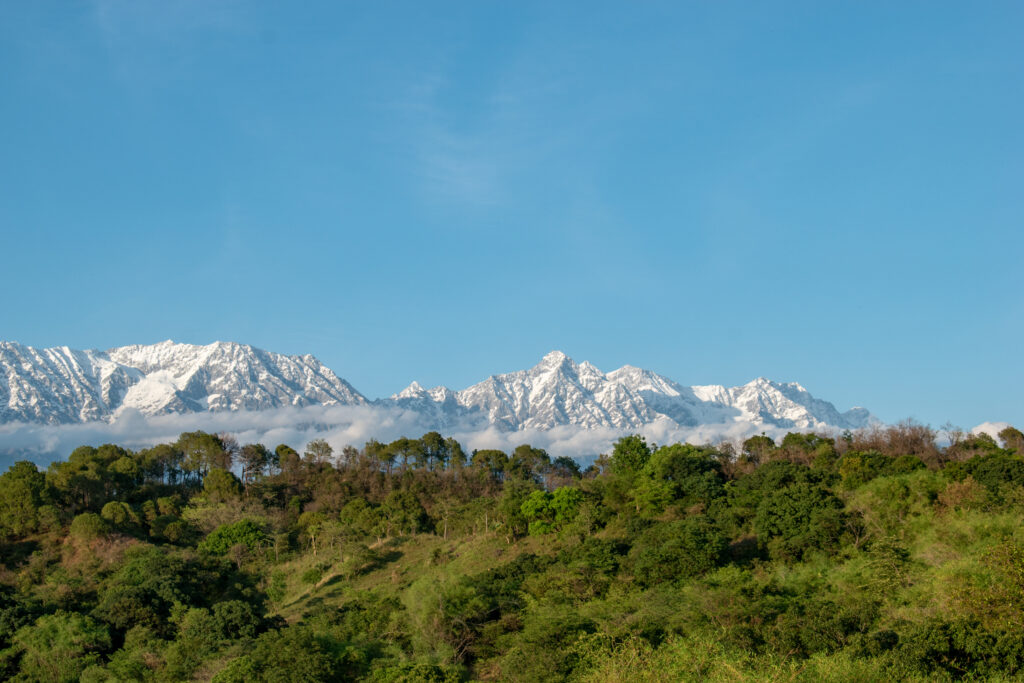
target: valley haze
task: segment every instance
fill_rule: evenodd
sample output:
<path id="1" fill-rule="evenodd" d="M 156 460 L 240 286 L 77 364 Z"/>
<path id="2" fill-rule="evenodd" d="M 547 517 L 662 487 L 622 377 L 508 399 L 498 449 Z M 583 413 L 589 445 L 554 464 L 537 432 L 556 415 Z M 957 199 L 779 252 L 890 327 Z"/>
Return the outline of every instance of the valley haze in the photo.
<path id="1" fill-rule="evenodd" d="M 858 407 L 842 412 L 797 384 L 759 378 L 738 387 L 684 385 L 651 371 L 628 365 L 606 373 L 585 361 L 578 363 L 560 351 L 552 351 L 531 368 L 490 377 L 461 391 L 439 386 L 428 390 L 415 382 L 390 397 L 371 400 L 311 355 L 287 356 L 228 341 L 196 346 L 167 341 L 156 344 L 125 346 L 103 351 L 59 347 L 39 349 L 12 342 L 0 342 L 0 366 L 7 380 L 0 384 L 0 459 L 7 461 L 25 457 L 39 461 L 63 457 L 79 444 L 115 442 L 138 448 L 175 439 L 181 431 L 200 430 L 232 433 L 242 442 L 303 444 L 313 438 L 325 438 L 337 447 L 437 430 L 454 436 L 471 448 L 511 448 L 526 442 L 566 455 L 585 457 L 604 452 L 620 435 L 636 432 L 656 442 L 732 440 L 763 432 L 775 435 L 794 430 L 838 431 L 861 428 L 878 422 L 867 410 Z"/>

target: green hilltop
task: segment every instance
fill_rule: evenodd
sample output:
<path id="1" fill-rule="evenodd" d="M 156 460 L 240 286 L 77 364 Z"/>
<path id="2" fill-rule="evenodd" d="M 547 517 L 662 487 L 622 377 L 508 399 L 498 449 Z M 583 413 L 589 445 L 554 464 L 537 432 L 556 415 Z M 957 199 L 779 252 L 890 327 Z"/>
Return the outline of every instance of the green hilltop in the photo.
<path id="1" fill-rule="evenodd" d="M 593 681 L 761 681 L 1024 680 L 1024 434 L 1009 426 L 995 438 L 954 432 L 941 445 L 929 427 L 908 422 L 830 436 L 792 432 L 778 443 L 763 434 L 734 445 L 649 444 L 640 436 L 623 437 L 589 469 L 531 446 L 466 453 L 458 442 L 437 433 L 336 451 L 324 440 L 311 441 L 301 453 L 286 445 L 237 444 L 230 436 L 191 432 L 170 443 L 134 452 L 116 445 L 84 446 L 44 470 L 20 461 L 0 476 L 0 678 L 17 681 Z"/>

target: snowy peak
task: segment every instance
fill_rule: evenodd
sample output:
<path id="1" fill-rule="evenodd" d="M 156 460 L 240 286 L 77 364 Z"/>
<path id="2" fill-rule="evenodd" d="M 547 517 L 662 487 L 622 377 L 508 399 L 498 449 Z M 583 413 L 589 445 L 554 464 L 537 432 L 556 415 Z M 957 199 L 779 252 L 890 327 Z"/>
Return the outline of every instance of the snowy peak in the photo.
<path id="1" fill-rule="evenodd" d="M 22 421 L 58 423 L 80 422 L 98 419 L 110 413 L 122 400 L 129 387 L 142 377 L 136 369 L 122 366 L 113 362 L 99 351 L 78 351 L 65 346 L 48 349 L 37 349 L 12 342 L 0 342 L 0 422 Z"/>
<path id="2" fill-rule="evenodd" d="M 586 427 L 628 427 L 631 421 L 641 421 L 655 416 L 645 413 L 636 396 L 622 388 L 611 391 L 606 376 L 589 362 L 578 364 L 563 352 L 553 351 L 530 369 L 493 376 L 480 383 L 455 393 L 458 403 L 468 410 L 476 410 L 486 415 L 489 423 L 504 429 L 549 429 L 556 426 L 570 424 Z"/>
<path id="3" fill-rule="evenodd" d="M 438 386 L 428 390 L 414 380 L 408 387 L 386 399 L 376 401 L 377 406 L 394 407 L 415 413 L 420 416 L 425 423 L 436 429 L 448 429 L 467 426 L 486 427 L 486 422 L 480 413 L 469 410 L 459 403 L 457 393 L 443 386 Z"/>
<path id="4" fill-rule="evenodd" d="M 59 348 L 37 349 L 11 342 L 0 342 L 0 423 L 17 421 L 59 424 L 111 419 L 129 409 L 148 415 L 213 411 L 259 410 L 291 406 L 368 404 L 364 396 L 311 355 L 287 356 L 236 343 L 218 342 L 206 345 L 179 344 L 169 340 L 155 344 L 126 346 L 103 351 Z M 832 404 L 814 397 L 798 383 L 779 383 L 762 377 L 735 388 L 718 385 L 685 386 L 647 369 L 627 365 L 606 374 L 587 361 L 578 363 L 562 351 L 552 351 L 529 369 L 497 375 L 457 392 L 441 385 L 428 390 L 417 382 L 374 405 L 411 412 L 437 429 L 496 427 L 501 430 L 548 429 L 568 425 L 586 428 L 636 429 L 658 421 L 687 426 L 745 423 L 795 429 L 856 429 L 875 420 L 863 407 L 840 413 Z"/>
<path id="5" fill-rule="evenodd" d="M 393 401 L 408 400 L 430 400 L 440 402 L 452 399 L 455 393 L 443 386 L 438 386 L 431 389 L 426 389 L 415 380 L 411 384 L 400 392 L 392 395 L 389 399 Z"/>
<path id="6" fill-rule="evenodd" d="M 561 365 L 567 362 L 572 363 L 572 360 L 563 352 L 559 350 L 553 350 L 545 355 L 535 367 L 536 368 L 544 366 L 553 367 Z"/>
<path id="7" fill-rule="evenodd" d="M 466 413 L 484 415 L 488 423 L 507 430 L 548 429 L 563 425 L 633 429 L 660 420 L 668 420 L 683 426 L 742 422 L 798 429 L 864 427 L 873 419 L 867 411 L 857 408 L 841 414 L 831 403 L 814 398 L 800 384 L 775 382 L 762 377 L 741 386 L 729 388 L 718 385 L 686 387 L 652 371 L 628 365 L 606 374 L 587 361 L 577 363 L 562 351 L 551 351 L 530 369 L 492 376 L 480 383 L 433 400 L 462 407 Z M 436 412 L 437 408 L 426 403 L 434 395 L 415 384 L 391 398 L 405 407 L 416 408 L 423 412 Z"/>
<path id="8" fill-rule="evenodd" d="M 204 411 L 256 410 L 294 405 L 366 404 L 366 398 L 311 356 L 286 356 L 235 343 L 217 342 L 203 346 L 167 342 L 121 347 L 105 351 L 78 351 L 67 348 L 37 349 L 10 342 L 0 342 L 0 365 L 8 381 L 0 383 L 0 421 L 66 423 L 109 419 L 130 408 L 149 415 Z"/>
<path id="9" fill-rule="evenodd" d="M 401 391 L 391 396 L 391 400 L 418 398 L 423 398 L 428 396 L 428 392 L 417 381 L 413 381 L 410 385 Z"/>

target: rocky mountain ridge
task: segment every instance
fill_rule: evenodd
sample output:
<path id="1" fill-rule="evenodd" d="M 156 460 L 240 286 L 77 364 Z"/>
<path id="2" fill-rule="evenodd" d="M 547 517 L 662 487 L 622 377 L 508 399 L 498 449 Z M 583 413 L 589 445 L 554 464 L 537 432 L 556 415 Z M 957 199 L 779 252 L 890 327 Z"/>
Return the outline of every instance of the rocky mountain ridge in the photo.
<path id="1" fill-rule="evenodd" d="M 731 388 L 718 385 L 684 386 L 654 372 L 627 365 L 605 374 L 587 361 L 577 363 L 560 351 L 553 351 L 532 368 L 491 377 L 459 392 L 442 386 L 427 390 L 415 382 L 389 400 L 405 408 L 435 414 L 440 424 L 456 424 L 467 415 L 481 415 L 490 424 L 506 430 L 545 429 L 566 425 L 594 428 L 632 429 L 664 419 L 685 427 L 740 422 L 798 429 L 834 428 L 855 429 L 867 426 L 873 419 L 867 410 L 858 407 L 841 413 L 831 403 L 814 397 L 797 383 L 781 383 L 762 378 Z"/>
<path id="2" fill-rule="evenodd" d="M 565 425 L 626 430 L 665 420 L 685 427 L 739 422 L 794 429 L 857 429 L 874 420 L 862 407 L 840 413 L 832 404 L 814 397 L 797 383 L 779 383 L 761 377 L 739 387 L 683 385 L 651 371 L 627 365 L 606 374 L 586 361 L 578 363 L 560 351 L 553 351 L 530 369 L 494 376 L 458 392 L 443 386 L 427 389 L 414 382 L 394 396 L 372 402 L 311 355 L 287 356 L 240 344 L 219 342 L 202 346 L 169 342 L 84 351 L 64 347 L 37 349 L 12 342 L 0 342 L 0 423 L 18 422 L 64 424 L 112 420 L 128 409 L 147 415 L 269 409 L 291 406 L 331 405 L 374 406 L 416 413 L 423 423 L 439 429 L 492 427 L 505 431 L 546 430 Z"/>
<path id="3" fill-rule="evenodd" d="M 366 398 L 311 355 L 287 356 L 236 343 L 217 342 L 204 346 L 166 342 L 151 345 L 118 347 L 107 351 L 69 349 L 65 347 L 38 349 L 11 342 L 0 342 L 0 389 L 0 423 L 16 421 L 61 424 L 112 419 L 128 408 L 150 415 L 227 410 L 260 410 L 287 406 L 368 404 Z"/>

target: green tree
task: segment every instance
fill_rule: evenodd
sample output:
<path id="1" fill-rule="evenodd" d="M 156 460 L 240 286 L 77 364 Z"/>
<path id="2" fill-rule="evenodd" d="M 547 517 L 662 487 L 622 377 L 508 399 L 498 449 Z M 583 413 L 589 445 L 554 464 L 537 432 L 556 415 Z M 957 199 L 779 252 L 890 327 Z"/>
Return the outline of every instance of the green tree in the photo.
<path id="1" fill-rule="evenodd" d="M 301 458 L 296 450 L 285 444 L 279 444 L 275 449 L 274 453 L 276 457 L 276 465 L 280 470 L 284 474 L 292 476 L 296 474 L 300 468 L 301 464 Z"/>
<path id="2" fill-rule="evenodd" d="M 254 551 L 266 542 L 267 538 L 262 525 L 252 519 L 243 519 L 238 522 L 222 525 L 209 534 L 199 545 L 199 549 L 212 554 L 225 555 L 233 546 L 242 545 L 250 551 Z"/>
<path id="3" fill-rule="evenodd" d="M 423 461 L 424 456 L 422 448 L 422 444 L 418 440 L 405 437 L 401 437 L 388 444 L 388 450 L 393 454 L 394 460 L 401 460 L 401 471 L 404 472 L 408 469 L 410 459 L 414 462 Z"/>
<path id="4" fill-rule="evenodd" d="M 141 451 L 137 454 L 143 476 L 146 480 L 160 483 L 177 484 L 182 474 L 182 463 L 184 459 L 184 455 L 181 450 L 172 444 L 160 444 L 152 448 Z"/>
<path id="5" fill-rule="evenodd" d="M 439 581 L 425 576 L 413 583 L 403 595 L 403 600 L 412 625 L 414 651 L 425 656 L 431 656 L 449 663 L 460 662 L 465 658 L 476 636 L 475 623 L 483 621 L 488 613 L 488 604 L 468 582 L 454 581 Z"/>
<path id="6" fill-rule="evenodd" d="M 783 452 L 788 459 L 807 464 L 814 464 L 823 465 L 833 463 L 837 456 L 834 439 L 812 433 L 796 432 L 790 432 L 783 439 L 778 450 Z"/>
<path id="7" fill-rule="evenodd" d="M 242 639 L 250 639 L 255 637 L 262 624 L 262 618 L 249 602 L 238 600 L 229 600 L 216 603 L 212 608 L 212 624 L 223 641 L 236 641 Z"/>
<path id="8" fill-rule="evenodd" d="M 530 535 L 540 535 L 554 531 L 553 523 L 554 513 L 551 507 L 551 494 L 541 490 L 533 490 L 520 505 L 520 513 L 527 522 Z"/>
<path id="9" fill-rule="evenodd" d="M 660 448 L 651 455 L 636 481 L 635 496 L 638 510 L 643 509 L 659 512 L 670 504 L 686 507 L 699 503 L 706 505 L 723 495 L 723 478 L 720 465 L 712 449 L 705 449 L 688 444 L 675 444 Z"/>
<path id="10" fill-rule="evenodd" d="M 47 504 L 50 499 L 45 475 L 39 471 L 33 463 L 26 461 L 19 461 L 10 467 L 0 478 L 0 539 L 24 536 L 37 530 L 39 523 L 38 513 L 40 507 Z"/>
<path id="11" fill-rule="evenodd" d="M 838 468 L 842 481 L 843 487 L 847 489 L 854 489 L 885 473 L 893 459 L 876 451 L 847 451 L 838 462 Z"/>
<path id="12" fill-rule="evenodd" d="M 183 453 L 183 469 L 197 477 L 201 481 L 210 469 L 217 468 L 228 470 L 231 466 L 231 455 L 224 442 L 219 436 L 201 431 L 182 433 L 174 446 Z"/>
<path id="13" fill-rule="evenodd" d="M 125 635 L 123 646 L 111 655 L 105 671 L 94 678 L 87 678 L 92 669 L 82 676 L 83 681 L 101 680 L 105 682 L 112 680 L 121 681 L 156 681 L 155 665 L 162 660 L 161 651 L 165 642 L 158 637 L 152 629 L 145 626 L 136 625 L 130 628 Z"/>
<path id="14" fill-rule="evenodd" d="M 98 511 L 106 501 L 128 495 L 137 485 L 130 465 L 123 464 L 112 468 L 115 462 L 133 458 L 131 452 L 112 444 L 106 444 L 97 448 L 83 446 L 75 449 L 66 461 L 52 463 L 47 473 L 47 479 L 72 513 L 84 510 Z"/>
<path id="15" fill-rule="evenodd" d="M 977 455 L 963 462 L 954 461 L 948 464 L 944 470 L 947 476 L 957 480 L 961 480 L 969 476 L 979 483 L 985 486 L 995 498 L 1000 498 L 1000 488 L 1005 485 L 1014 486 L 1024 486 L 1024 459 L 1016 455 L 1009 455 L 1006 451 L 998 450 Z"/>
<path id="16" fill-rule="evenodd" d="M 239 460 L 242 467 L 242 480 L 246 486 L 257 480 L 267 472 L 272 462 L 272 452 L 260 443 L 250 443 L 241 447 L 239 451 Z"/>
<path id="17" fill-rule="evenodd" d="M 551 493 L 550 506 L 554 513 L 554 521 L 558 526 L 574 521 L 585 498 L 583 493 L 579 488 L 566 486 L 557 488 Z"/>
<path id="18" fill-rule="evenodd" d="M 503 525 L 506 541 L 510 543 L 527 532 L 530 521 L 522 514 L 522 506 L 525 501 L 536 489 L 535 483 L 523 479 L 513 478 L 504 483 L 501 498 L 499 499 L 498 514 Z"/>
<path id="19" fill-rule="evenodd" d="M 21 651 L 21 675 L 25 680 L 36 681 L 70 682 L 78 681 L 81 674 L 87 667 L 100 661 L 100 655 L 111 647 L 111 637 L 105 626 L 84 615 L 71 612 L 60 611 L 38 618 L 33 626 L 20 629 L 13 638 L 14 646 Z"/>
<path id="20" fill-rule="evenodd" d="M 125 551 L 123 564 L 103 582 L 98 593 L 98 603 L 92 614 L 119 630 L 124 631 L 137 624 L 144 625 L 162 636 L 171 636 L 171 615 L 176 606 L 203 605 L 220 596 L 225 589 L 225 583 L 233 579 L 219 560 L 186 555 L 149 545 L 137 545 Z"/>
<path id="21" fill-rule="evenodd" d="M 534 448 L 526 443 L 517 447 L 513 452 L 508 464 L 507 471 L 508 473 L 521 478 L 533 480 L 539 482 L 550 465 L 550 457 L 544 449 Z"/>
<path id="22" fill-rule="evenodd" d="M 572 458 L 565 456 L 559 456 L 552 461 L 551 470 L 558 476 L 569 479 L 579 478 L 581 473 L 580 467 L 577 461 Z"/>
<path id="23" fill-rule="evenodd" d="M 776 450 L 776 445 L 773 439 L 763 433 L 752 437 L 745 440 L 742 445 L 742 452 L 750 461 L 756 464 L 765 463 Z"/>
<path id="24" fill-rule="evenodd" d="M 465 465 L 467 461 L 467 456 L 460 442 L 450 437 L 446 439 L 446 447 L 450 466 L 457 471 L 462 469 Z"/>
<path id="25" fill-rule="evenodd" d="M 247 655 L 243 655 L 232 660 L 219 672 L 211 679 L 211 683 L 249 683 L 266 680 L 262 677 L 260 669 L 251 656 Z"/>
<path id="26" fill-rule="evenodd" d="M 561 487 L 550 493 L 540 490 L 534 490 L 524 499 L 520 506 L 520 512 L 528 523 L 528 527 L 530 535 L 541 535 L 561 528 L 566 524 L 574 521 L 584 500 L 584 495 L 580 489 L 572 487 Z"/>
<path id="27" fill-rule="evenodd" d="M 178 628 L 175 640 L 166 653 L 168 677 L 174 680 L 187 680 L 191 678 L 194 671 L 208 658 L 220 649 L 222 642 L 222 635 L 209 610 L 199 607 L 176 609 L 173 618 Z"/>
<path id="28" fill-rule="evenodd" d="M 269 631 L 259 636 L 242 660 L 241 664 L 230 663 L 224 674 L 214 679 L 218 683 L 240 683 L 244 681 L 260 681 L 270 683 L 306 683 L 312 681 L 324 681 L 347 680 L 354 678 L 350 672 L 347 676 L 332 652 L 330 642 L 316 635 L 311 628 L 298 625 L 275 631 Z"/>
<path id="29" fill-rule="evenodd" d="M 108 528 L 106 522 L 100 515 L 91 512 L 87 512 L 76 516 L 72 521 L 69 531 L 69 535 L 74 538 L 84 541 L 90 541 L 105 536 Z"/>
<path id="30" fill-rule="evenodd" d="M 728 542 L 727 538 L 706 516 L 700 515 L 673 522 L 654 526 L 637 540 L 628 557 L 628 564 L 637 582 L 642 586 L 648 587 L 664 582 L 683 580 L 702 574 L 720 565 L 724 560 Z"/>
<path id="31" fill-rule="evenodd" d="M 407 490 L 397 490 L 391 492 L 385 499 L 381 506 L 381 514 L 387 522 L 389 535 L 392 531 L 414 534 L 427 529 L 429 518 L 423 506 L 415 495 Z"/>
<path id="32" fill-rule="evenodd" d="M 204 491 L 210 500 L 214 502 L 222 502 L 239 499 L 244 489 L 241 482 L 235 475 L 228 471 L 220 468 L 211 468 L 204 479 L 203 486 Z"/>
<path id="33" fill-rule="evenodd" d="M 1002 442 L 1004 448 L 1014 451 L 1016 454 L 1024 456 L 1024 433 L 1012 426 L 1007 426 L 999 432 L 997 436 Z"/>
<path id="34" fill-rule="evenodd" d="M 373 438 L 364 445 L 364 452 L 366 456 L 371 462 L 376 463 L 378 467 L 390 475 L 396 458 L 396 453 L 387 445 Z"/>
<path id="35" fill-rule="evenodd" d="M 423 435 L 420 440 L 428 469 L 443 469 L 448 461 L 449 455 L 448 445 L 444 438 L 441 434 L 435 431 L 431 431 Z"/>
<path id="36" fill-rule="evenodd" d="M 808 483 L 796 483 L 768 494 L 759 504 L 753 522 L 755 532 L 761 540 L 767 542 L 770 550 L 774 556 L 789 559 L 799 559 L 815 550 L 829 550 L 837 547 L 846 522 L 842 501 L 822 486 Z"/>
<path id="37" fill-rule="evenodd" d="M 104 505 L 100 514 L 103 519 L 111 526 L 121 531 L 132 532 L 138 530 L 139 520 L 138 516 L 128 504 L 118 501 L 111 501 Z"/>
<path id="38" fill-rule="evenodd" d="M 365 537 L 377 535 L 383 531 L 384 522 L 379 511 L 362 498 L 356 498 L 345 505 L 339 515 L 340 521 L 358 536 Z"/>
<path id="39" fill-rule="evenodd" d="M 610 469 L 613 474 L 627 474 L 636 473 L 643 469 L 651 455 L 651 449 L 644 438 L 639 435 L 633 435 L 620 438 L 614 445 L 610 460 Z"/>
<path id="40" fill-rule="evenodd" d="M 318 438 L 308 442 L 304 456 L 305 460 L 310 463 L 319 464 L 330 462 L 333 453 L 333 449 L 325 439 Z"/>
<path id="41" fill-rule="evenodd" d="M 317 542 L 321 535 L 321 531 L 327 521 L 327 517 L 322 512 L 316 511 L 305 511 L 299 517 L 297 523 L 299 527 L 309 541 L 313 556 L 317 556 L 318 546 Z"/>
<path id="42" fill-rule="evenodd" d="M 471 462 L 473 467 L 487 471 L 494 482 L 500 482 L 508 466 L 508 456 L 502 451 L 494 449 L 473 450 Z"/>

